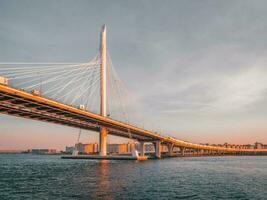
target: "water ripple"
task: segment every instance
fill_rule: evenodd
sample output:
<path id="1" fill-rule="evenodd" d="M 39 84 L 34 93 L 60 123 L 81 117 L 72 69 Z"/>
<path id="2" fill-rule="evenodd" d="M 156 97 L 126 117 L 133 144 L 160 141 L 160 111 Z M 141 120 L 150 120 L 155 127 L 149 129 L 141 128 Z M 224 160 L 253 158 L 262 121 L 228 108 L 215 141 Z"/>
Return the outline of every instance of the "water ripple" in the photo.
<path id="1" fill-rule="evenodd" d="M 19 155 L 8 155 L 0 154 L 0 199 L 99 199 L 245 199 L 266 199 L 267 193 L 267 157 L 256 156 L 252 157 L 247 156 L 241 157 L 213 157 L 191 158 L 178 158 L 158 160 L 149 160 L 144 162 L 126 161 L 107 161 L 85 160 L 63 160 L 56 156 Z"/>

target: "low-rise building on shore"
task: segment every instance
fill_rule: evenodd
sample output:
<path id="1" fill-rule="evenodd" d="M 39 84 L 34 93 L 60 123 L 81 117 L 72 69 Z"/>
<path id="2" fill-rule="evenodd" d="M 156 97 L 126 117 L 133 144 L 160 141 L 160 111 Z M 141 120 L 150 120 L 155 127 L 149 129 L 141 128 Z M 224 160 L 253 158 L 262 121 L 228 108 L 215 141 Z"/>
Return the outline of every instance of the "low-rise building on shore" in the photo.
<path id="1" fill-rule="evenodd" d="M 257 142 L 254 144 L 230 144 L 226 143 L 222 144 L 211 144 L 211 146 L 216 146 L 230 148 L 245 149 L 267 149 L 267 144 L 259 143 L 261 142 Z M 210 144 L 206 144 L 204 145 L 208 145 Z"/>
<path id="2" fill-rule="evenodd" d="M 75 150 L 76 150 L 81 154 L 97 154 L 99 151 L 99 147 L 98 143 L 91 143 L 87 144 L 77 143 L 76 145 L 75 143 L 75 147 L 71 146 L 66 146 L 65 151 L 65 153 L 71 153 Z M 122 144 L 107 144 L 107 150 L 108 154 L 130 154 L 132 150 L 132 143 L 124 143 Z"/>
<path id="3" fill-rule="evenodd" d="M 58 153 L 56 149 L 31 149 L 27 151 L 30 153 L 35 154 L 57 154 Z"/>
<path id="4" fill-rule="evenodd" d="M 138 151 L 140 151 L 140 143 L 136 142 L 135 143 L 131 143 L 113 144 L 107 144 L 107 153 L 110 154 L 131 154 L 133 148 Z M 76 146 L 69 146 L 71 147 L 66 146 L 65 151 L 65 153 L 71 154 L 74 150 L 76 150 L 81 154 L 98 154 L 99 150 L 99 146 L 98 143 L 92 143 L 86 144 L 78 143 L 74 145 Z M 262 143 L 257 142 L 254 144 L 241 144 L 243 145 L 237 144 L 230 144 L 226 143 L 222 144 L 200 144 L 203 145 L 208 145 L 222 147 L 228 148 L 247 149 L 267 149 L 267 145 L 262 144 Z M 153 143 L 146 143 L 145 146 L 145 152 L 147 153 L 151 153 L 155 152 L 155 147 Z M 166 145 L 162 145 L 161 148 L 161 152 L 165 153 L 168 152 L 168 148 Z M 198 150 L 187 149 L 186 151 L 193 152 Z M 176 147 L 175 146 L 174 151 L 180 151 L 180 149 Z"/>

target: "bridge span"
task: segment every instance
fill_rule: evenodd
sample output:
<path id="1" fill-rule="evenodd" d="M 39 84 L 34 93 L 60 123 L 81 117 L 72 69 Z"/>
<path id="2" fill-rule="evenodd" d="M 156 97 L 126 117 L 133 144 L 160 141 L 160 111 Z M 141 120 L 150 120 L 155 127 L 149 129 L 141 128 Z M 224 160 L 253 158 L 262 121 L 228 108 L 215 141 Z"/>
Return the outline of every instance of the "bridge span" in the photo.
<path id="1" fill-rule="evenodd" d="M 206 152 L 206 154 L 212 154 L 216 153 L 225 154 L 242 154 L 263 153 L 267 153 L 267 149 L 244 149 L 228 148 L 204 145 L 196 144 L 161 135 L 157 133 L 147 130 L 122 122 L 87 111 L 83 110 L 42 97 L 31 94 L 27 92 L 4 85 L 0 85 L 0 113 L 30 119 L 57 124 L 79 128 L 100 132 L 99 131 L 102 127 L 107 128 L 109 134 L 122 137 L 134 139 L 138 141 L 142 144 L 141 149 L 141 155 L 144 155 L 144 142 L 150 142 L 155 143 L 156 155 L 159 159 L 161 156 L 161 145 L 167 145 L 171 156 L 174 147 L 178 147 L 183 150 L 186 149 L 193 149 Z"/>

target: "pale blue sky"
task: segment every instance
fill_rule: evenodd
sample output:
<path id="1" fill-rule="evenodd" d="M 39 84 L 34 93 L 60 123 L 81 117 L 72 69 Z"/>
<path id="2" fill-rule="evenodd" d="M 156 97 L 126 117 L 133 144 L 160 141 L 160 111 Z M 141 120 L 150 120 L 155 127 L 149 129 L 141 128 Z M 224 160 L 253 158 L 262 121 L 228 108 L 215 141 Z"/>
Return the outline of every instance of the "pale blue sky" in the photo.
<path id="1" fill-rule="evenodd" d="M 159 129 L 179 138 L 196 142 L 237 143 L 251 143 L 257 141 L 267 142 L 267 127 L 266 123 L 267 109 L 267 80 L 266 76 L 267 68 L 267 5 L 266 1 L 213 1 L 196 1 L 192 0 L 180 1 L 173 0 L 163 1 L 150 0 L 136 1 L 117 0 L 113 1 L 58 1 L 0 0 L 0 62 L 83 62 L 87 61 L 96 55 L 99 47 L 99 32 L 102 24 L 107 24 L 108 32 L 108 48 L 118 73 L 132 94 L 137 99 L 143 110 L 140 114 L 146 119 L 144 123 L 149 128 Z M 30 121 L 0 115 L 0 148 L 54 147 L 61 148 L 74 142 L 77 136 L 78 130 L 54 125 Z M 82 141 L 96 141 L 97 133 L 84 133 Z"/>

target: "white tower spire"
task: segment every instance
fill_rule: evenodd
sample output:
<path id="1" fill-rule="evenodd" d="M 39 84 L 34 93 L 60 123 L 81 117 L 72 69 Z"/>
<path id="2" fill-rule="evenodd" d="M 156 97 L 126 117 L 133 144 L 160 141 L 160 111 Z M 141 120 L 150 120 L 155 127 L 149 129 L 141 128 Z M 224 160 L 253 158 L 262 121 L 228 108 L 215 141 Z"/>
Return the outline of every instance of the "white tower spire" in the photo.
<path id="1" fill-rule="evenodd" d="M 107 56 L 106 47 L 106 25 L 103 25 L 100 36 L 100 60 L 101 64 L 100 65 L 100 115 L 104 116 L 105 118 L 107 115 L 107 109 L 106 111 L 107 105 L 107 93 L 106 88 L 107 80 L 106 82 L 107 77 L 106 64 L 106 54 Z M 106 156 L 107 152 L 106 153 L 107 145 L 107 135 L 108 133 L 107 128 L 104 127 L 100 129 L 99 143 L 100 145 L 100 152 L 99 152 L 101 156 Z"/>

